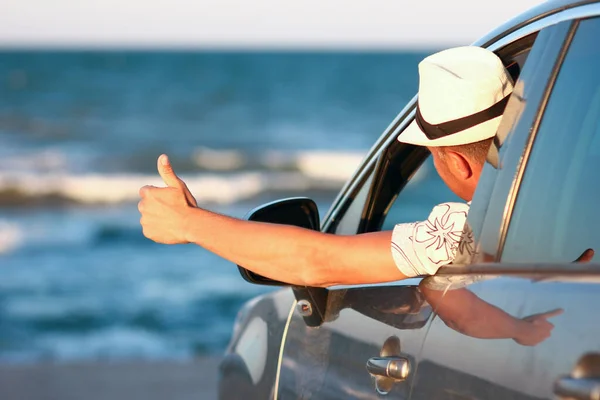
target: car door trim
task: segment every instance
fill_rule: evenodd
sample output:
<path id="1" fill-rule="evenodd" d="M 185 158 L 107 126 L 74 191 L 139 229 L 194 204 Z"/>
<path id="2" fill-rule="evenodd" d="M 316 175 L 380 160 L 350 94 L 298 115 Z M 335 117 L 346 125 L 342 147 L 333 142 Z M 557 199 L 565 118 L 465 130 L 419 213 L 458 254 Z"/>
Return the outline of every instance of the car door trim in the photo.
<path id="1" fill-rule="evenodd" d="M 552 264 L 542 263 L 487 263 L 457 266 L 457 265 L 441 267 L 436 274 L 445 276 L 468 275 L 509 276 L 537 275 L 566 276 L 600 276 L 600 263 L 575 263 L 556 263 Z"/>

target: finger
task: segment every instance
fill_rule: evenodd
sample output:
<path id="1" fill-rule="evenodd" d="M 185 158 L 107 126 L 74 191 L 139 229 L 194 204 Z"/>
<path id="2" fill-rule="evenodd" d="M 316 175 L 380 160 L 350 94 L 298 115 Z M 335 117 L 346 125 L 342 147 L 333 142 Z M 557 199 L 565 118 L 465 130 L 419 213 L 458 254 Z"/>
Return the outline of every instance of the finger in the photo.
<path id="1" fill-rule="evenodd" d="M 557 316 L 563 314 L 564 310 L 565 309 L 559 308 L 552 310 L 539 314 L 538 316 L 545 318 L 549 318 Z"/>
<path id="2" fill-rule="evenodd" d="M 141 187 L 139 191 L 139 196 L 143 198 L 148 195 L 151 191 L 151 190 L 155 188 L 155 187 L 150 185 L 146 185 L 146 186 Z"/>
<path id="3" fill-rule="evenodd" d="M 183 189 L 186 199 L 190 205 L 195 206 L 197 206 L 197 203 L 195 199 L 191 193 L 187 185 L 184 181 L 179 178 L 179 181 L 181 185 L 181 189 Z"/>
<path id="4" fill-rule="evenodd" d="M 182 182 L 177 176 L 174 171 L 166 154 L 159 155 L 157 162 L 157 168 L 160 175 L 166 185 L 170 187 L 182 188 Z"/>
<path id="5" fill-rule="evenodd" d="M 197 207 L 198 206 L 197 202 L 195 198 L 187 188 L 186 190 L 186 198 L 188 202 L 189 205 L 193 207 Z"/>
<path id="6" fill-rule="evenodd" d="M 585 263 L 591 261 L 595 254 L 594 250 L 590 248 L 588 249 L 586 249 L 575 261 L 576 262 L 580 262 Z"/>

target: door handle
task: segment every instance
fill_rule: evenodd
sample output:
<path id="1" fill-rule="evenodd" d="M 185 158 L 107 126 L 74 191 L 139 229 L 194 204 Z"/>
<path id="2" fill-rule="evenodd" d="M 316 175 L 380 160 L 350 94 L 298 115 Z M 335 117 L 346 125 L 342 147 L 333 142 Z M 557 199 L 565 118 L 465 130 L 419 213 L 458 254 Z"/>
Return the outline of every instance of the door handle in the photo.
<path id="1" fill-rule="evenodd" d="M 564 377 L 559 379 L 555 382 L 554 393 L 559 396 L 575 400 L 600 400 L 600 378 L 582 378 Z"/>
<path id="2" fill-rule="evenodd" d="M 408 358 L 397 356 L 390 356 L 386 357 L 373 357 L 368 360 L 366 366 L 369 373 L 374 376 L 392 379 L 395 381 L 402 381 L 406 379 L 410 372 L 410 364 Z"/>
<path id="3" fill-rule="evenodd" d="M 554 393 L 562 399 L 577 400 L 600 400 L 600 353 L 587 353 L 578 360 L 570 375 L 561 376 L 555 381 L 554 388 Z"/>
<path id="4" fill-rule="evenodd" d="M 374 377 L 376 391 L 381 395 L 387 395 L 393 389 L 395 384 L 406 380 L 410 372 L 410 363 L 408 358 L 402 356 L 400 342 L 399 338 L 395 336 L 390 336 L 384 343 L 378 357 L 369 358 L 366 364 L 366 368 L 370 375 Z"/>

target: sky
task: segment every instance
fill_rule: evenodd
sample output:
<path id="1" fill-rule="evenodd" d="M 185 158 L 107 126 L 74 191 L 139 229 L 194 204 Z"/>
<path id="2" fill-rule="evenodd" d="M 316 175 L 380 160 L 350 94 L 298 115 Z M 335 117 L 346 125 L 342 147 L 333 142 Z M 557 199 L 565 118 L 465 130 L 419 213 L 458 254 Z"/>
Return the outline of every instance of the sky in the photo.
<path id="1" fill-rule="evenodd" d="M 245 1 L 221 0 L 0 0 L 0 47 L 189 47 L 200 48 L 223 47 L 228 48 L 267 47 L 298 48 L 395 48 L 450 44 L 469 44 L 510 18 L 542 2 L 541 0 L 505 0 L 501 3 L 482 0 L 359 0 L 263 0 Z"/>

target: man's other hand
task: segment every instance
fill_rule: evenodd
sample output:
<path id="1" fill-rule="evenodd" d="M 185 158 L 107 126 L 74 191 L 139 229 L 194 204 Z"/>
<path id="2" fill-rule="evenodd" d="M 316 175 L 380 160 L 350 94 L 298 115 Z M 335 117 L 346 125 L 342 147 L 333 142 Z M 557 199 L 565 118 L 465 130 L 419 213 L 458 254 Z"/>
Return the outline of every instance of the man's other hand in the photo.
<path id="1" fill-rule="evenodd" d="M 157 167 L 160 175 L 167 187 L 161 188 L 150 186 L 143 186 L 139 192 L 141 199 L 137 206 L 141 216 L 140 222 L 142 226 L 144 236 L 158 243 L 173 244 L 190 243 L 186 238 L 186 228 L 190 210 L 198 205 L 196 201 L 184 182 L 175 173 L 167 156 L 163 154 L 158 158 Z"/>
<path id="2" fill-rule="evenodd" d="M 518 333 L 514 340 L 518 343 L 525 346 L 534 346 L 549 338 L 554 327 L 554 325 L 548 321 L 549 318 L 557 316 L 563 313 L 564 309 L 556 309 L 554 310 L 529 316 L 522 319 L 519 324 Z"/>

